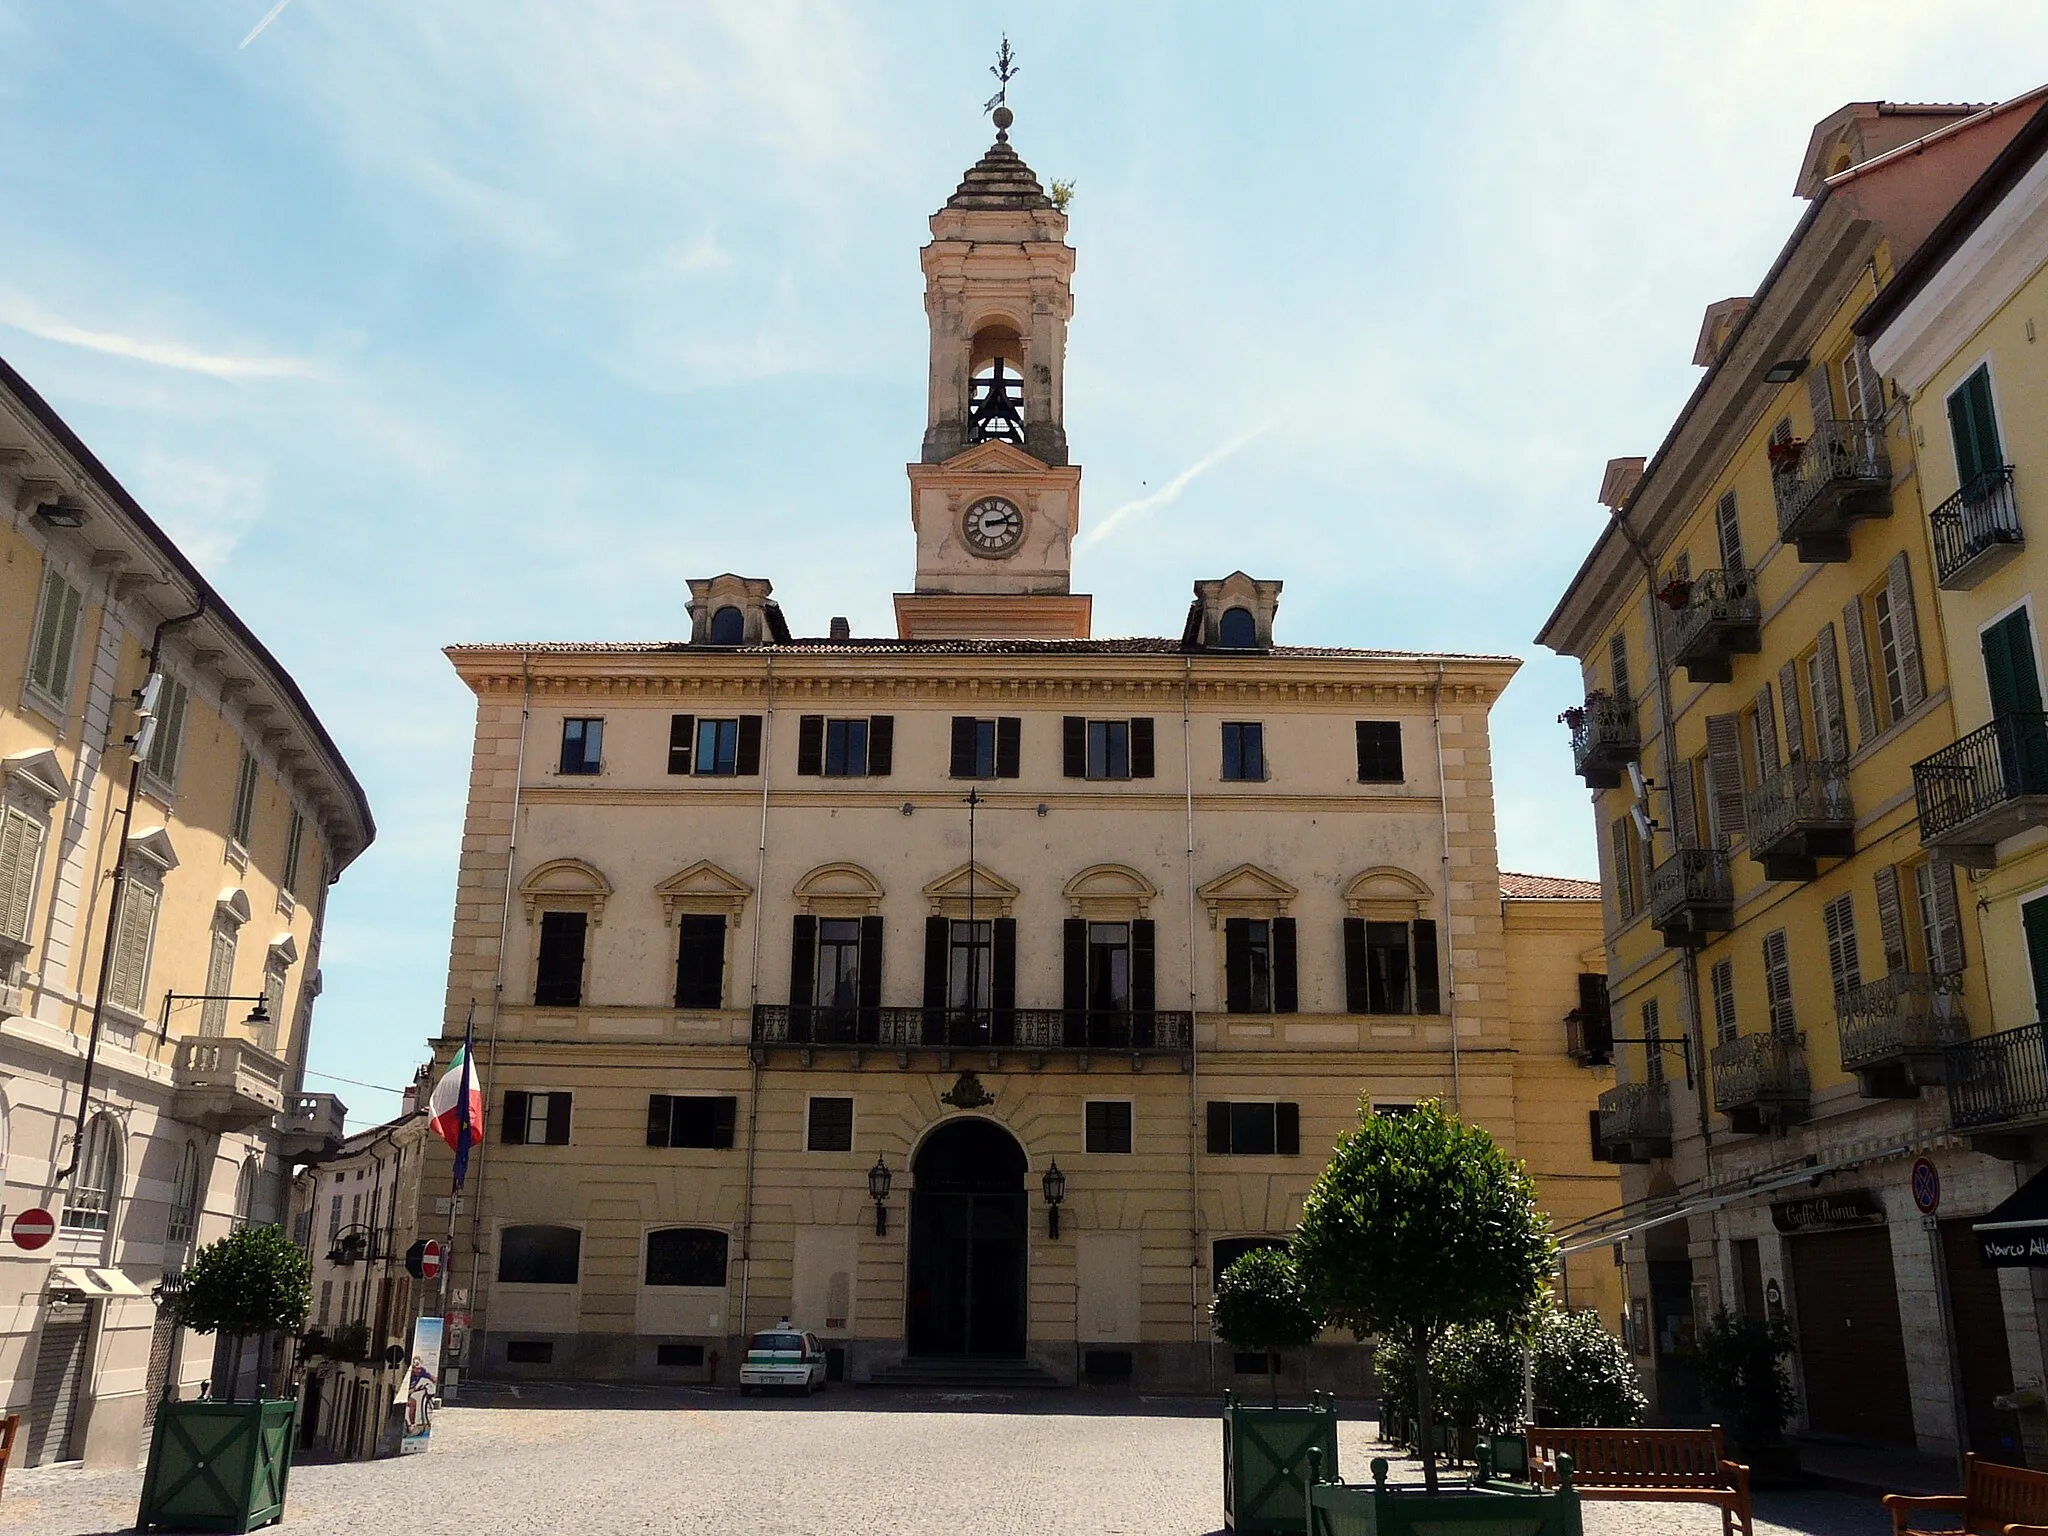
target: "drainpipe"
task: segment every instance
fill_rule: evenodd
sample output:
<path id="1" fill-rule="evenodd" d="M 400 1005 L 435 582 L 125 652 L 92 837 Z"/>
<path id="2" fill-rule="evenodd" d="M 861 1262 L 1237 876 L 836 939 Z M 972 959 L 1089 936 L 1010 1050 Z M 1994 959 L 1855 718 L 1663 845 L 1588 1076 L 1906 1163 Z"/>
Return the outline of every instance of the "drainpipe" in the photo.
<path id="1" fill-rule="evenodd" d="M 770 647 L 765 658 L 761 809 L 758 835 L 755 892 L 755 919 L 751 945 L 749 1035 L 759 998 L 760 955 L 764 922 L 765 865 L 768 840 L 772 770 L 773 690 L 773 651 Z M 755 1186 L 758 1114 L 764 1051 L 749 1043 L 749 1099 L 741 1235 L 742 1288 L 738 1335 L 744 1341 L 748 1331 L 751 1272 L 751 1234 Z"/>
<path id="2" fill-rule="evenodd" d="M 1199 1080 L 1196 1038 L 1197 974 L 1195 955 L 1196 941 L 1196 882 L 1191 726 L 1192 657 L 1184 657 L 1183 694 L 1183 765 L 1184 769 L 1187 912 L 1186 947 L 1190 1030 L 1187 1045 L 1188 1075 L 1188 1146 L 1190 1206 L 1190 1293 L 1192 1342 L 1198 1346 L 1204 1342 L 1200 1286 L 1201 1268 L 1201 1215 L 1199 1201 Z M 1208 1351 L 1209 1377 L 1213 1386 L 1214 1350 Z"/>
<path id="3" fill-rule="evenodd" d="M 90 1106 L 90 1094 L 102 1032 L 102 1021 L 112 977 L 119 922 L 128 875 L 129 841 L 145 758 L 131 754 L 131 763 L 113 869 L 99 975 L 97 983 L 69 1160 L 51 1176 L 53 1189 L 71 1179 L 80 1159 Z M 187 614 L 163 620 L 155 627 L 146 659 L 145 679 L 157 674 L 164 637 L 172 629 L 197 621 L 207 611 L 204 592 L 195 597 L 195 607 Z"/>
<path id="4" fill-rule="evenodd" d="M 1442 948 L 1446 967 L 1446 999 L 1449 1024 L 1454 1114 L 1462 1114 L 1460 1053 L 1456 980 L 1455 942 L 1451 906 L 1451 852 L 1447 785 L 1445 781 L 1440 701 L 1445 677 L 1445 662 L 1439 658 L 1436 678 L 1432 691 L 1432 719 L 1439 789 L 1443 847 L 1441 873 L 1443 888 L 1444 927 Z"/>

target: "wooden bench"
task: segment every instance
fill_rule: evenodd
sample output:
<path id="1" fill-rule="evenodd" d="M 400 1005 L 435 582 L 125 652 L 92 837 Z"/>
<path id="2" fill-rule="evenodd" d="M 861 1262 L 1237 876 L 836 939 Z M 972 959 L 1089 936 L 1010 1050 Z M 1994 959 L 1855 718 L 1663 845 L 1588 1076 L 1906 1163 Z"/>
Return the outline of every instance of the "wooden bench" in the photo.
<path id="1" fill-rule="evenodd" d="M 1753 1536 L 1749 1467 L 1726 1459 L 1721 1428 L 1691 1429 L 1543 1428 L 1525 1425 L 1532 1480 L 1540 1487 L 1557 1487 L 1559 1454 L 1571 1457 L 1572 1485 L 1582 1499 L 1710 1503 L 1722 1510 L 1725 1536 L 1738 1524 L 1744 1536 Z"/>
<path id="2" fill-rule="evenodd" d="M 1913 1496 L 1887 1493 L 1882 1500 L 1892 1516 L 1895 1533 L 1924 1529 L 1908 1525 L 1915 1513 L 1942 1512 L 1960 1516 L 1959 1523 L 1939 1528 L 1946 1533 L 1986 1533 L 1990 1536 L 2048 1536 L 2048 1473 L 1979 1460 L 1973 1453 L 1967 1459 L 1964 1492 L 1958 1495 Z"/>
<path id="3" fill-rule="evenodd" d="M 0 1487 L 4 1487 L 5 1475 L 11 1460 L 21 1419 L 20 1414 L 8 1414 L 0 1422 Z"/>

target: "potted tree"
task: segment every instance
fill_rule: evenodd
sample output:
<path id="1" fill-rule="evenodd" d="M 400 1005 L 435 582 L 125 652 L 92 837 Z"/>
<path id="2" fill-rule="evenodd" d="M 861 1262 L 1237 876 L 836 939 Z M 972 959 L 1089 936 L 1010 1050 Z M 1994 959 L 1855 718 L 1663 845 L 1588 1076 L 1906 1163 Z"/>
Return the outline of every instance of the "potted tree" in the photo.
<path id="1" fill-rule="evenodd" d="M 1306 1200 L 1292 1248 L 1313 1310 L 1327 1324 L 1349 1327 L 1356 1335 L 1395 1335 L 1406 1340 L 1414 1363 L 1416 1410 L 1428 1491 L 1438 1491 L 1430 1358 L 1439 1339 L 1454 1325 L 1515 1319 L 1528 1315 L 1552 1270 L 1554 1247 L 1528 1175 L 1482 1129 L 1464 1124 L 1429 1100 L 1400 1117 L 1362 1113 L 1359 1126 L 1340 1137 L 1333 1156 Z"/>
<path id="2" fill-rule="evenodd" d="M 1224 1409 L 1224 1502 L 1227 1527 L 1238 1532 L 1298 1532 L 1303 1524 L 1302 1482 L 1308 1453 L 1316 1449 L 1334 1476 L 1337 1452 L 1335 1406 L 1315 1398 L 1308 1407 L 1280 1407 L 1276 1370 L 1281 1352 L 1307 1348 L 1321 1331 L 1317 1316 L 1310 1310 L 1293 1260 L 1285 1250 L 1255 1249 L 1242 1254 L 1217 1276 L 1211 1325 L 1232 1350 L 1265 1355 L 1271 1406 L 1259 1409 L 1227 1397 Z"/>
<path id="3" fill-rule="evenodd" d="M 1708 1407 L 1725 1428 L 1733 1458 L 1750 1465 L 1753 1486 L 1782 1486 L 1799 1480 L 1798 1448 L 1786 1440 L 1784 1430 L 1796 1409 L 1796 1397 L 1785 1362 L 1794 1347 L 1790 1328 L 1782 1316 L 1762 1318 L 1733 1314 L 1723 1308 L 1699 1331 L 1697 1345 L 1702 1391 Z"/>
<path id="4" fill-rule="evenodd" d="M 1633 1427 L 1640 1424 L 1648 1403 L 1625 1342 L 1606 1329 L 1595 1312 L 1556 1310 L 1547 1313 L 1539 1326 L 1533 1348 L 1533 1382 L 1538 1422 L 1550 1427 Z"/>
<path id="5" fill-rule="evenodd" d="M 282 1518 L 298 1406 L 292 1397 L 269 1398 L 261 1385 L 254 1400 L 236 1400 L 232 1395 L 247 1340 L 265 1335 L 294 1333 L 303 1327 L 311 1303 L 310 1261 L 276 1226 L 246 1226 L 201 1249 L 166 1306 L 174 1322 L 204 1334 L 219 1334 L 233 1340 L 232 1365 L 224 1395 L 177 1401 L 168 1382 L 155 1418 L 136 1528 L 141 1533 L 160 1526 L 211 1531 L 245 1532 Z"/>

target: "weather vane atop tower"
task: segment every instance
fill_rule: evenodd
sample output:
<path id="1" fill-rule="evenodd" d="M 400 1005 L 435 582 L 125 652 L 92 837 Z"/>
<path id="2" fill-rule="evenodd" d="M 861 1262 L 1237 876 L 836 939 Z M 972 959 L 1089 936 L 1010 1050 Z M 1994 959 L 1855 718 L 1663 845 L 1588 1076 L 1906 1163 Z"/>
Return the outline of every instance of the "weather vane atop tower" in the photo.
<path id="1" fill-rule="evenodd" d="M 1019 71 L 1014 61 L 1013 52 L 1005 32 L 1002 37 L 997 63 L 990 68 L 990 73 L 998 78 L 1000 89 L 985 103 L 984 113 L 992 113 L 1000 141 L 1006 141 L 1008 127 L 1014 118 L 1006 103 L 1007 88 L 1010 81 Z"/>

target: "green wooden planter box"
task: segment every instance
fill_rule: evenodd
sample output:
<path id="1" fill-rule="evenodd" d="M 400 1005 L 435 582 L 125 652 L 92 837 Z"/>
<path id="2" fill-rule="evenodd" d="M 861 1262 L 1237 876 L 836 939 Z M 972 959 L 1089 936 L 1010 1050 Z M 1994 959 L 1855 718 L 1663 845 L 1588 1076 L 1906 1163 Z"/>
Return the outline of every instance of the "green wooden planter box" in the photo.
<path id="1" fill-rule="evenodd" d="M 1282 1536 L 1300 1536 L 1305 1516 L 1303 1489 L 1311 1453 L 1320 1454 L 1321 1462 L 1334 1476 L 1337 1466 L 1336 1401 L 1317 1393 L 1308 1407 L 1251 1407 L 1227 1395 L 1223 1411 L 1224 1505 L 1226 1528 L 1246 1536 L 1278 1533 Z"/>
<path id="2" fill-rule="evenodd" d="M 1571 1486 L 1569 1457 L 1559 1457 L 1561 1486 L 1553 1492 L 1541 1492 L 1479 1478 L 1466 1485 L 1446 1486 L 1433 1497 L 1419 1486 L 1389 1486 L 1385 1458 L 1373 1459 L 1371 1486 L 1319 1481 L 1319 1468 L 1312 1465 L 1305 1491 L 1307 1536 L 1439 1536 L 1454 1531 L 1460 1536 L 1583 1536 L 1578 1498 Z"/>
<path id="3" fill-rule="evenodd" d="M 299 1407 L 295 1399 L 177 1401 L 167 1395 L 157 1408 L 135 1531 L 159 1529 L 244 1533 L 282 1519 Z"/>

